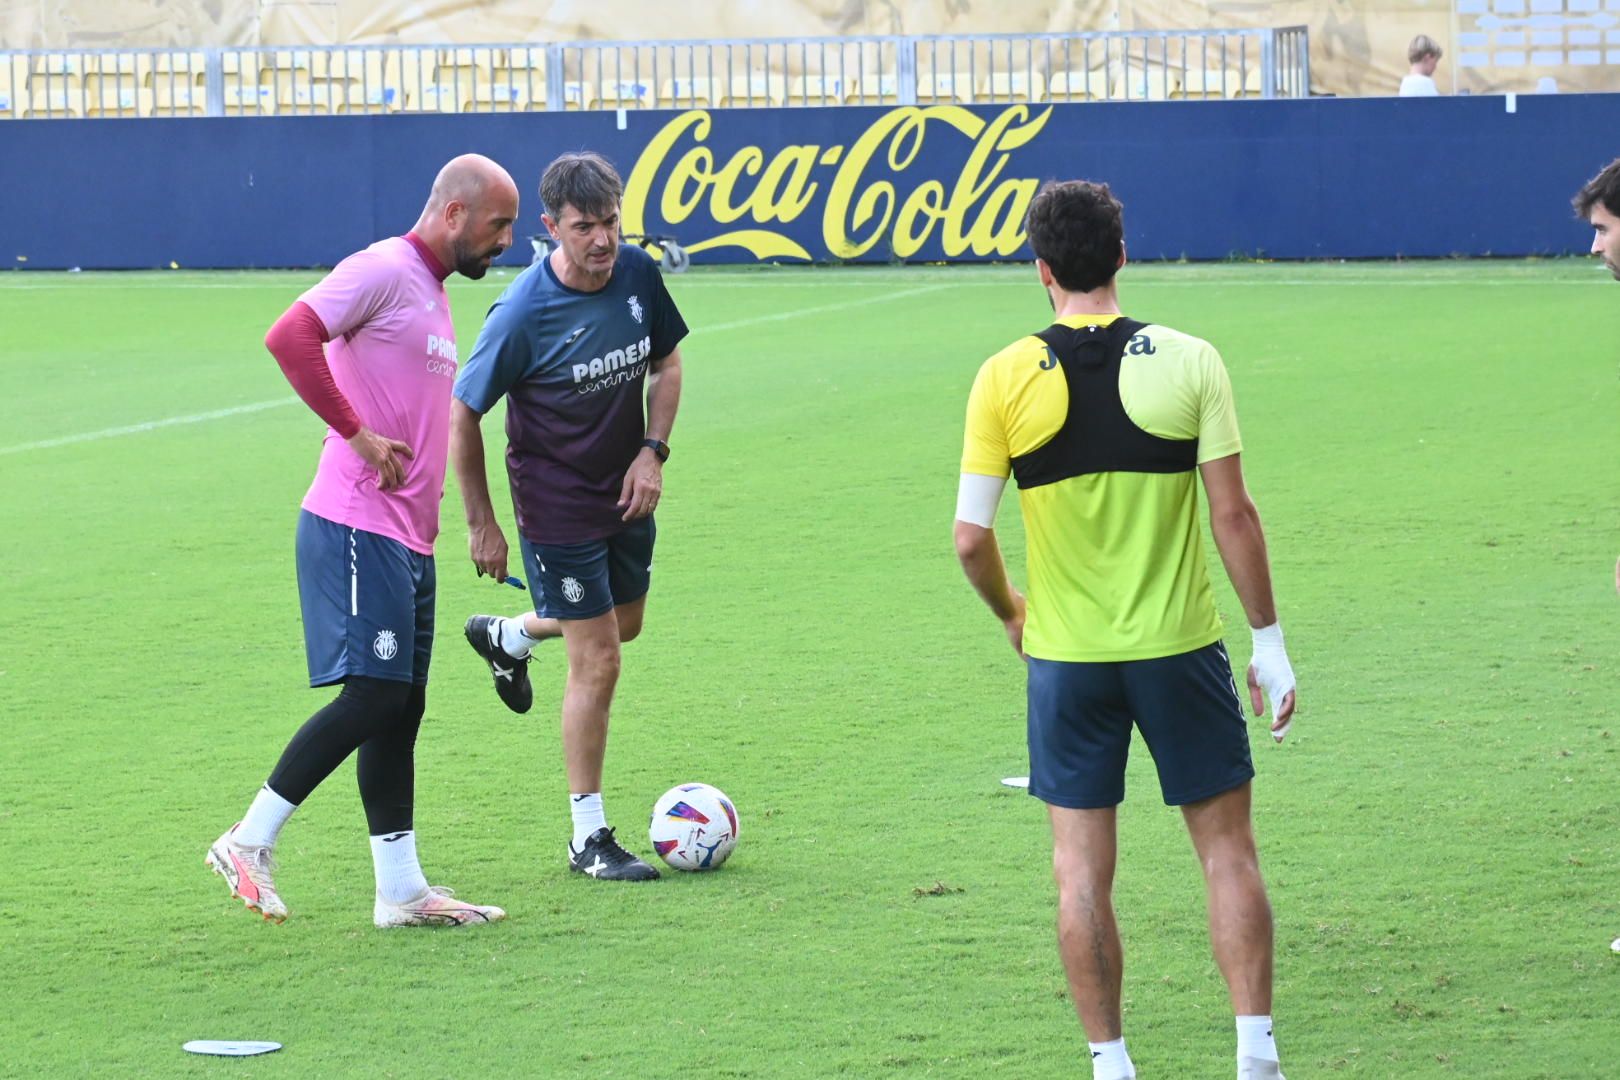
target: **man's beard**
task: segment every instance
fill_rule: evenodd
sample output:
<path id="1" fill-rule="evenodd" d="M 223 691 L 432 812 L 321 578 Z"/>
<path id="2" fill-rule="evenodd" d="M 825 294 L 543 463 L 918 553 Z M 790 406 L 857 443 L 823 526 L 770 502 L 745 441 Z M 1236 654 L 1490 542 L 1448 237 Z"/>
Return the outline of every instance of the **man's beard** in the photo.
<path id="1" fill-rule="evenodd" d="M 454 245 L 455 271 L 468 279 L 477 280 L 485 276 L 489 266 L 484 261 L 486 256 L 492 261 L 504 251 L 503 247 L 497 246 L 478 253 L 469 252 L 458 240 Z"/>

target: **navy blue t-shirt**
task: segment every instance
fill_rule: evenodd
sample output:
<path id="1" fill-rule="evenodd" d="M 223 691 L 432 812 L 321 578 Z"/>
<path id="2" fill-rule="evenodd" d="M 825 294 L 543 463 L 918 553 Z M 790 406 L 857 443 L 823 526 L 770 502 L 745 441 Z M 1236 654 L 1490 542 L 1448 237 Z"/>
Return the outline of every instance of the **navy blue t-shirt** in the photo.
<path id="1" fill-rule="evenodd" d="M 567 544 L 605 538 L 626 527 L 617 502 L 627 470 L 645 439 L 644 386 L 649 362 L 671 354 L 688 331 L 652 257 L 638 247 L 621 245 L 610 280 L 600 292 L 583 292 L 562 284 L 546 257 L 521 273 L 493 305 L 468 359 L 457 376 L 453 395 L 481 416 L 507 395 L 507 464 L 519 532 L 533 543 Z"/>

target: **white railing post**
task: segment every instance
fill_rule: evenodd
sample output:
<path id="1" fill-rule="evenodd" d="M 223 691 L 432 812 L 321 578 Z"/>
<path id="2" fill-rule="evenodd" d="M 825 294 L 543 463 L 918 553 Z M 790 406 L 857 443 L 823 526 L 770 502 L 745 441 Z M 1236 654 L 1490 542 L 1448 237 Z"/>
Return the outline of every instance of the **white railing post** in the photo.
<path id="1" fill-rule="evenodd" d="M 905 37 L 896 40 L 897 60 L 897 91 L 898 103 L 902 105 L 917 105 L 917 87 L 916 38 Z"/>
<path id="2" fill-rule="evenodd" d="M 224 117 L 224 94 L 223 49 L 217 48 L 208 48 L 205 52 L 205 115 L 212 117 Z M 189 75 L 187 83 L 192 83 Z"/>
<path id="3" fill-rule="evenodd" d="M 566 103 L 563 99 L 565 79 L 565 47 L 559 43 L 551 43 L 545 47 L 546 63 L 546 111 L 565 111 Z"/>
<path id="4" fill-rule="evenodd" d="M 1268 100 L 1275 99 L 1276 81 L 1276 39 L 1278 31 L 1274 29 L 1263 31 L 1261 42 L 1262 98 Z"/>

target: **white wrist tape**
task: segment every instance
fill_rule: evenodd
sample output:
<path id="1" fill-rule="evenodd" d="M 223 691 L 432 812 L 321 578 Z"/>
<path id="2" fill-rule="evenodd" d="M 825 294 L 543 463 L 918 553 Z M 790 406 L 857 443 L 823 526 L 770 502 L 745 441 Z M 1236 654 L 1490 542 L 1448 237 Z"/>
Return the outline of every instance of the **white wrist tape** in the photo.
<path id="1" fill-rule="evenodd" d="M 1264 627 L 1252 629 L 1253 642 L 1256 647 L 1264 646 L 1282 648 L 1284 643 L 1280 622 Z"/>
<path id="2" fill-rule="evenodd" d="M 1264 692 L 1267 706 L 1274 717 L 1285 696 L 1296 689 L 1295 676 L 1285 649 L 1280 622 L 1266 627 L 1253 629 L 1252 665 L 1256 680 Z M 1275 740 L 1281 741 L 1292 721 L 1272 734 Z"/>

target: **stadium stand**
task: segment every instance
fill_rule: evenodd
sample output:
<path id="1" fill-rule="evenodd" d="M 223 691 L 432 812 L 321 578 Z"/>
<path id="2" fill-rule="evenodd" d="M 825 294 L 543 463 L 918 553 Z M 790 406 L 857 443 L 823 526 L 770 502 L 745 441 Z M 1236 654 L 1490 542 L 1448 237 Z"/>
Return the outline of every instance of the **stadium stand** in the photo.
<path id="1" fill-rule="evenodd" d="M 0 118 L 321 115 L 909 104 L 945 105 L 1309 96 L 1310 76 L 1308 31 L 1297 26 L 1266 29 L 1039 34 L 420 46 L 20 51 L 0 52 Z"/>

